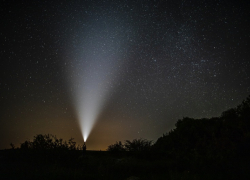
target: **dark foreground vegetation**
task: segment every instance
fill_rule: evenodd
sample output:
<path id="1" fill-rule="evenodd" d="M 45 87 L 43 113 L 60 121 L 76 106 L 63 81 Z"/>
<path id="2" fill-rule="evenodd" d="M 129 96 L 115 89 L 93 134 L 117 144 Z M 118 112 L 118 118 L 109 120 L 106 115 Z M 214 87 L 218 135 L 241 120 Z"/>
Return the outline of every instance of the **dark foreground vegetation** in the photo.
<path id="1" fill-rule="evenodd" d="M 220 117 L 205 119 L 200 119 L 184 118 L 176 122 L 176 128 L 165 134 L 157 140 L 154 144 L 150 141 L 143 139 L 126 140 L 124 143 L 120 141 L 108 146 L 107 151 L 85 151 L 71 139 L 67 142 L 52 135 L 39 135 L 35 136 L 33 141 L 26 141 L 21 144 L 20 148 L 16 148 L 11 144 L 12 149 L 0 151 L 0 179 L 73 179 L 96 180 L 109 179 L 120 180 L 141 180 L 145 179 L 167 180 L 188 179 L 192 180 L 207 179 L 250 179 L 250 96 L 235 108 L 224 111 Z"/>

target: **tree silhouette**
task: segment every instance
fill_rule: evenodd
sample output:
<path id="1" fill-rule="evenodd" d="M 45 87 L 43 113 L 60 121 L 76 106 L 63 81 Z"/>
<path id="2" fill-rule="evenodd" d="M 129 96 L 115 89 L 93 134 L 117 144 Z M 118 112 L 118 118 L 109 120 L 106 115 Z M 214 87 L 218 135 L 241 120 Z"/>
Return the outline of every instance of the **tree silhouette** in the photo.
<path id="1" fill-rule="evenodd" d="M 246 165 L 249 159 L 250 146 L 250 96 L 237 107 L 223 112 L 220 117 L 205 119 L 207 118 L 199 119 L 195 119 L 186 117 L 177 121 L 176 128 L 165 134 L 157 140 L 153 147 L 154 151 L 165 155 L 162 157 L 167 157 L 172 166 L 171 168 L 176 168 L 180 170 L 188 170 L 192 169 L 194 171 L 214 171 L 221 168 L 219 167 L 224 167 L 225 171 L 229 169 L 237 169 L 236 165 L 243 161 Z"/>
<path id="2" fill-rule="evenodd" d="M 121 141 L 117 142 L 114 144 L 108 146 L 107 151 L 116 152 L 126 151 L 125 150 L 125 148 Z"/>
<path id="3" fill-rule="evenodd" d="M 148 151 L 150 150 L 152 145 L 152 141 L 151 141 L 144 139 L 135 139 L 131 141 L 127 140 L 126 140 L 124 145 L 126 150 L 129 151 Z"/>
<path id="4" fill-rule="evenodd" d="M 77 143 L 73 141 L 74 139 L 75 138 L 70 138 L 68 142 L 68 146 L 69 150 L 76 150 L 77 149 L 76 144 Z"/>
<path id="5" fill-rule="evenodd" d="M 78 150 L 83 149 L 79 146 L 80 145 L 76 146 L 76 142 L 74 142 L 74 138 L 70 138 L 67 143 L 67 141 L 63 141 L 63 139 L 59 139 L 54 135 L 49 134 L 41 135 L 43 134 L 39 134 L 35 136 L 34 137 L 33 141 L 26 141 L 23 143 L 21 143 L 21 149 L 24 150 L 32 149 L 35 150 Z"/>
<path id="6" fill-rule="evenodd" d="M 144 139 L 135 139 L 131 141 L 129 140 L 125 140 L 125 141 L 124 145 L 121 141 L 117 142 L 114 144 L 108 146 L 107 151 L 111 151 L 115 152 L 122 151 L 149 151 L 151 149 L 152 145 L 152 141 L 151 141 Z"/>

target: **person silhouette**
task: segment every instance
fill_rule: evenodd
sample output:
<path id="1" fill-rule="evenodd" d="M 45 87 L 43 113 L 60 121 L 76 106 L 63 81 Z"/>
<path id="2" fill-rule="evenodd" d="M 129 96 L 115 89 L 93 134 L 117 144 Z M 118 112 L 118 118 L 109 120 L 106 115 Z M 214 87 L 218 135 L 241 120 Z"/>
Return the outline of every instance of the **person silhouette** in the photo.
<path id="1" fill-rule="evenodd" d="M 83 148 L 83 154 L 85 154 L 86 150 L 86 143 L 84 141 Z"/>

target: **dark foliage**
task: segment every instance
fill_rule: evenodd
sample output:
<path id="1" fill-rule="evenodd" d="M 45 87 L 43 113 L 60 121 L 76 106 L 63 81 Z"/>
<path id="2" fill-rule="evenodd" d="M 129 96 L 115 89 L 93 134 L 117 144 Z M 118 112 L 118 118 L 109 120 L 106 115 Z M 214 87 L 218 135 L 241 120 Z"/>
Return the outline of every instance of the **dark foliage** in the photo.
<path id="1" fill-rule="evenodd" d="M 44 135 L 40 134 L 35 136 L 34 137 L 33 141 L 26 141 L 23 143 L 21 143 L 21 145 L 20 149 L 23 150 L 80 150 L 81 148 L 81 146 L 76 146 L 76 142 L 74 142 L 74 138 L 70 138 L 67 143 L 67 141 L 63 141 L 63 139 L 59 139 L 55 136 L 50 134 L 46 134 Z"/>
<path id="2" fill-rule="evenodd" d="M 176 122 L 176 128 L 165 134 L 157 140 L 155 144 L 150 141 L 143 139 L 135 139 L 131 141 L 127 140 L 123 143 L 120 141 L 107 147 L 109 152 L 95 152 L 87 151 L 83 153 L 82 147 L 77 147 L 72 138 L 67 142 L 52 135 L 38 135 L 34 137 L 33 141 L 26 141 L 21 144 L 21 148 L 18 149 L 11 143 L 12 150 L 6 151 L 8 160 L 18 157 L 13 161 L 0 165 L 5 173 L 3 177 L 11 179 L 17 179 L 21 176 L 39 180 L 40 176 L 36 173 L 48 173 L 40 178 L 43 179 L 82 179 L 173 179 L 200 179 L 204 180 L 217 179 L 250 179 L 250 121 L 250 96 L 237 107 L 223 112 L 221 116 L 208 119 L 195 119 L 186 117 Z M 12 168 L 13 163 L 18 164 L 17 168 Z M 27 176 L 27 172 L 34 172 Z M 19 165 L 24 163 L 27 167 Z"/>
<path id="3" fill-rule="evenodd" d="M 208 177 L 213 178 L 226 175 L 231 178 L 236 178 L 236 173 L 238 177 L 245 178 L 245 176 L 249 176 L 249 173 L 246 173 L 249 168 L 250 153 L 250 96 L 237 107 L 223 112 L 221 116 L 217 118 L 203 119 L 195 119 L 186 117 L 181 120 L 178 120 L 176 124 L 176 128 L 172 130 L 158 139 L 153 148 L 155 152 L 161 154 L 161 157 L 165 157 L 169 164 L 169 168 L 181 171 L 185 171 L 210 175 Z"/>
<path id="4" fill-rule="evenodd" d="M 141 152 L 150 151 L 150 150 L 152 146 L 152 141 L 151 141 L 144 139 L 135 139 L 131 141 L 126 139 L 124 145 L 121 141 L 114 143 L 116 144 L 109 145 L 107 151 L 116 152 L 128 151 L 133 152 Z"/>
<path id="5" fill-rule="evenodd" d="M 151 141 L 144 139 L 135 139 L 131 141 L 127 140 L 126 140 L 124 145 L 126 150 L 129 151 L 138 151 L 136 152 L 150 151 L 152 145 L 152 141 Z"/>
<path id="6" fill-rule="evenodd" d="M 125 151 L 125 147 L 120 140 L 119 142 L 117 142 L 114 144 L 108 146 L 107 151 L 116 152 L 120 152 Z"/>

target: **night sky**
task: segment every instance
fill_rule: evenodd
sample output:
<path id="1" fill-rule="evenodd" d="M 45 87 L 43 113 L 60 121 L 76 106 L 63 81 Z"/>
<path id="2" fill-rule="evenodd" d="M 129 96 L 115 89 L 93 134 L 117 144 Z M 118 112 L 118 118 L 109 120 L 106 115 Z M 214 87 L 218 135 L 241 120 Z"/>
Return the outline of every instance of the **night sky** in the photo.
<path id="1" fill-rule="evenodd" d="M 0 117 L 0 149 L 9 148 L 11 142 L 18 146 L 26 140 L 32 140 L 36 134 L 53 134 L 67 141 L 72 136 L 76 142 L 82 144 L 83 140 L 80 125 L 80 114 L 96 113 L 95 121 L 87 141 L 87 149 L 103 150 L 116 141 L 131 140 L 135 138 L 143 138 L 156 141 L 162 134 L 174 128 L 175 122 L 183 117 L 204 118 L 220 116 L 221 112 L 238 105 L 250 94 L 250 17 L 249 13 L 250 1 L 202 0 L 197 1 L 181 0 L 142 0 L 64 1 L 1 1 L 0 8 L 1 12 L 0 49 L 0 102 L 1 106 Z"/>

